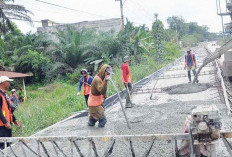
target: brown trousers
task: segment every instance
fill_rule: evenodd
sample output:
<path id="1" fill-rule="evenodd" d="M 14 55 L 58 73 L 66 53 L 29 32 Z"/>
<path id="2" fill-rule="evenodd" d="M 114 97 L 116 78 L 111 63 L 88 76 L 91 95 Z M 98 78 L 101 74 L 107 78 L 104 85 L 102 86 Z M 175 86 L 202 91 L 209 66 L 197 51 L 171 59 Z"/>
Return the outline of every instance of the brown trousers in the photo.
<path id="1" fill-rule="evenodd" d="M 105 109 L 101 106 L 89 106 L 89 118 L 92 119 L 99 120 L 101 118 L 105 117 L 104 110 Z"/>

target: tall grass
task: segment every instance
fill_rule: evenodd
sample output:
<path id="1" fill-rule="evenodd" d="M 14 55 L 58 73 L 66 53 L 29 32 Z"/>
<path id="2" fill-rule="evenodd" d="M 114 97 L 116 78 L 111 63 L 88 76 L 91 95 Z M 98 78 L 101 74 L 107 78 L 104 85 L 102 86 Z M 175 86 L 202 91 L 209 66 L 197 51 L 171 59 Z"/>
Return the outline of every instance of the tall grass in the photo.
<path id="1" fill-rule="evenodd" d="M 76 96 L 78 84 L 72 84 L 65 82 L 57 81 L 56 83 L 43 87 L 42 89 L 38 88 L 38 85 L 27 87 L 28 99 L 24 103 L 20 105 L 15 113 L 17 119 L 22 121 L 24 125 L 24 130 L 22 133 L 19 129 L 13 128 L 13 136 L 28 136 L 53 124 L 69 116 L 70 113 L 82 110 L 86 108 L 85 101 L 83 96 Z M 152 59 L 148 57 L 142 64 L 137 64 L 130 66 L 132 77 L 133 83 L 134 83 L 147 76 L 166 65 L 173 60 L 169 60 L 161 64 L 155 63 Z M 114 68 L 114 75 L 112 78 L 117 85 L 120 84 L 123 88 L 121 78 L 121 68 Z M 109 96 L 116 92 L 112 85 L 109 82 L 107 94 Z"/>
<path id="2" fill-rule="evenodd" d="M 15 113 L 17 119 L 22 121 L 24 125 L 24 131 L 22 132 L 17 128 L 14 132 L 14 136 L 28 136 L 59 121 L 66 117 L 72 112 L 83 110 L 86 106 L 83 96 L 76 97 L 77 89 L 77 85 L 73 85 L 65 83 L 58 82 L 54 84 L 53 90 L 48 88 L 42 89 L 31 90 L 31 87 L 28 88 L 28 99 L 24 103 L 20 105 Z"/>

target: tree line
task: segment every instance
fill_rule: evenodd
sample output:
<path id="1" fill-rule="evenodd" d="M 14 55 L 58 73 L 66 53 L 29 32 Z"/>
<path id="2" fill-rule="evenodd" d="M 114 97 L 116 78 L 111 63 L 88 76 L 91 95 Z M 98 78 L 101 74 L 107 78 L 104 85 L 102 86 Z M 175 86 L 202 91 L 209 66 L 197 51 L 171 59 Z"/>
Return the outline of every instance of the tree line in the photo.
<path id="1" fill-rule="evenodd" d="M 58 41 L 49 40 L 46 34 L 38 34 L 34 33 L 22 34 L 20 30 L 12 23 L 10 24 L 14 31 L 8 26 L 6 26 L 6 31 L 1 33 L 0 46 L 0 65 L 11 71 L 21 72 L 25 73 L 32 72 L 35 76 L 26 81 L 30 83 L 41 82 L 49 82 L 55 79 L 64 78 L 73 79 L 78 77 L 80 68 L 87 67 L 89 71 L 94 72 L 93 64 L 89 63 L 99 60 L 102 60 L 102 62 L 107 63 L 115 67 L 119 67 L 122 61 L 123 56 L 130 55 L 135 64 L 139 64 L 144 61 L 144 58 L 149 57 L 154 59 L 154 62 L 161 62 L 173 59 L 180 49 L 180 42 L 185 47 L 193 46 L 200 42 L 207 40 L 212 40 L 218 38 L 218 34 L 208 32 L 208 27 L 204 26 L 200 26 L 194 22 L 186 23 L 182 17 L 172 16 L 167 19 L 169 28 L 165 29 L 162 21 L 158 20 L 153 22 L 151 30 L 144 26 L 134 26 L 133 23 L 127 20 L 124 30 L 121 30 L 117 35 L 114 31 L 106 32 L 98 32 L 93 29 L 83 29 L 79 31 L 69 26 L 68 25 L 66 31 L 59 30 L 54 35 L 57 37 Z"/>

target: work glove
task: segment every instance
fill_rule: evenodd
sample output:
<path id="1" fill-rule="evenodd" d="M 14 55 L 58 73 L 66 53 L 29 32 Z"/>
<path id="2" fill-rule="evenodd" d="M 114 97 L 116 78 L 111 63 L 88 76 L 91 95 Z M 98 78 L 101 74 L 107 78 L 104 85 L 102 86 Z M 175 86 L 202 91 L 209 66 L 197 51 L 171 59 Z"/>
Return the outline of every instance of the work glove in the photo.
<path id="1" fill-rule="evenodd" d="M 110 78 L 110 75 L 106 75 L 108 76 L 105 76 L 105 80 L 107 80 L 107 82 Z"/>
<path id="2" fill-rule="evenodd" d="M 78 92 L 77 95 L 78 97 L 80 94 L 80 92 Z"/>

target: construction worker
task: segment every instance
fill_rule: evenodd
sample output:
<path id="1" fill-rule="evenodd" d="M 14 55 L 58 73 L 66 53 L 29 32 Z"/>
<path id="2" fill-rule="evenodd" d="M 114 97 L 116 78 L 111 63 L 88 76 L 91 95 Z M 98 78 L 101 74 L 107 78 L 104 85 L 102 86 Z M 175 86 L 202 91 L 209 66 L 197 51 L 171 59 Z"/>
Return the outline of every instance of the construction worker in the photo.
<path id="1" fill-rule="evenodd" d="M 13 103 L 15 107 L 19 104 L 19 100 L 17 94 L 16 95 L 16 90 L 14 89 L 11 90 L 10 99 Z"/>
<path id="2" fill-rule="evenodd" d="M 79 86 L 77 94 L 78 97 L 80 94 L 80 92 L 83 85 L 83 94 L 85 98 L 86 104 L 88 107 L 88 100 L 91 89 L 91 84 L 93 79 L 92 76 L 89 75 L 86 69 L 82 69 L 80 73 L 81 73 L 82 77 L 80 79 Z"/>
<path id="3" fill-rule="evenodd" d="M 195 77 L 196 73 L 196 69 L 195 71 L 196 67 L 196 58 L 194 54 L 193 54 L 191 49 L 187 51 L 187 55 L 185 55 L 185 69 L 187 69 L 187 75 L 188 73 L 189 82 L 187 83 L 191 83 L 191 69 Z M 197 79 L 197 83 L 199 82 Z"/>
<path id="4" fill-rule="evenodd" d="M 129 56 L 125 56 L 123 59 L 123 63 L 124 62 L 121 67 L 122 73 L 122 80 L 126 88 L 127 93 L 126 98 L 126 103 L 125 107 L 127 108 L 131 108 L 132 107 L 132 103 L 130 99 L 130 95 L 132 94 L 132 77 L 131 77 L 129 65 L 130 61 L 131 61 Z"/>
<path id="5" fill-rule="evenodd" d="M 107 120 L 104 113 L 103 103 L 104 99 L 106 96 L 107 87 L 107 83 L 110 78 L 110 75 L 113 74 L 112 69 L 109 65 L 105 64 L 101 66 L 99 71 L 98 74 L 94 77 L 91 88 L 91 92 L 88 100 L 89 114 L 89 118 L 88 125 L 90 126 L 94 126 L 97 121 L 99 122 L 98 126 L 100 127 L 104 127 L 107 121 Z"/>
<path id="6" fill-rule="evenodd" d="M 0 114 L 0 137 L 12 137 L 12 123 L 13 121 L 15 125 L 18 126 L 18 122 L 13 114 L 14 108 L 12 107 L 12 103 L 7 93 L 5 92 L 9 89 L 10 85 L 10 81 L 14 81 L 11 79 L 10 79 L 6 76 L 1 76 L 0 79 L 0 109 L 1 107 Z M 4 143 L 0 143 L 0 149 L 4 149 L 5 147 Z M 9 146 L 9 143 L 7 143 L 7 146 Z"/>

